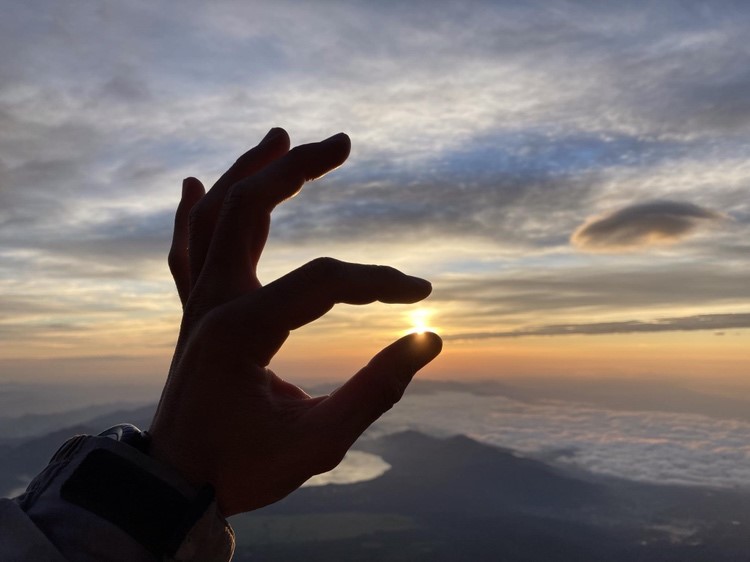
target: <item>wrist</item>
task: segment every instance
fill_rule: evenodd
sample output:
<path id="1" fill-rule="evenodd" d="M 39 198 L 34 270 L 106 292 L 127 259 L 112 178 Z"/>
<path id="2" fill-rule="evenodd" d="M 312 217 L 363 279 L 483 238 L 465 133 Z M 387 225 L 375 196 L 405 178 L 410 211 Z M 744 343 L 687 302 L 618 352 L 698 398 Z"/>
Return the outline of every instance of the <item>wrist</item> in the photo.
<path id="1" fill-rule="evenodd" d="M 179 474 L 182 479 L 194 488 L 200 488 L 209 485 L 216 488 L 216 483 L 204 460 L 212 456 L 207 452 L 200 452 L 196 450 L 194 440 L 189 437 L 186 444 L 184 438 L 176 432 L 161 428 L 158 424 L 153 424 L 147 433 L 149 444 L 148 454 L 152 458 Z"/>
<path id="2" fill-rule="evenodd" d="M 112 450 L 96 449 L 89 454 L 62 487 L 63 498 L 93 512 L 121 528 L 156 555 L 169 559 L 200 560 L 209 554 L 204 549 L 206 545 L 206 526 L 214 538 L 227 536 L 226 532 L 217 534 L 214 529 L 228 529 L 231 538 L 231 529 L 218 511 L 213 488 L 208 485 L 195 485 L 171 464 L 151 455 L 153 444 L 151 435 L 130 424 L 117 424 L 98 435 L 128 446 Z M 215 552 L 233 547 L 232 539 L 222 546 L 221 541 L 210 549 Z M 196 548 L 204 552 L 197 559 L 194 555 Z M 111 487 L 113 481 L 121 486 Z"/>

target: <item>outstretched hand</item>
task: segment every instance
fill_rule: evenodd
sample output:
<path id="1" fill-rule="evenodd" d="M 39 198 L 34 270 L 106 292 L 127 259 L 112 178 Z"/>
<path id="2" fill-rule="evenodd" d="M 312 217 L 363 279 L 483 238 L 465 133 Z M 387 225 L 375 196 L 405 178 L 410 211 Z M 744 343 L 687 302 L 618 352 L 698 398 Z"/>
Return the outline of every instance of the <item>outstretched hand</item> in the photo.
<path id="1" fill-rule="evenodd" d="M 341 165 L 349 155 L 351 141 L 343 134 L 289 150 L 289 137 L 283 129 L 272 129 L 259 145 L 240 157 L 207 193 L 198 179 L 187 178 L 177 212 L 169 264 L 185 311 L 169 377 L 150 430 L 152 437 L 151 455 L 175 468 L 193 485 L 212 484 L 221 510 L 227 516 L 261 507 L 284 497 L 313 475 L 333 469 L 364 430 L 399 400 L 414 374 L 439 354 L 442 344 L 439 336 L 429 333 L 403 337 L 379 352 L 371 361 L 330 396 L 311 397 L 300 388 L 280 378 L 266 366 L 292 331 L 322 316 L 337 303 L 364 304 L 373 302 L 412 303 L 424 299 L 431 291 L 430 283 L 386 266 L 351 264 L 328 258 L 319 258 L 262 287 L 255 272 L 270 229 L 270 214 L 274 207 L 300 190 L 303 184 Z"/>

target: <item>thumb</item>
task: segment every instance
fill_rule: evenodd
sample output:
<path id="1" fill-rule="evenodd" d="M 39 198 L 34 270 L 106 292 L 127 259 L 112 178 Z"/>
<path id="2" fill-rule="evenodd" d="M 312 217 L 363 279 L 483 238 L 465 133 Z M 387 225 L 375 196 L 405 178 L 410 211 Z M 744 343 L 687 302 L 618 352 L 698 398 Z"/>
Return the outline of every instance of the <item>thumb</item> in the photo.
<path id="1" fill-rule="evenodd" d="M 382 350 L 362 369 L 310 413 L 321 417 L 316 421 L 338 433 L 347 441 L 347 446 L 354 442 L 372 423 L 399 401 L 416 372 L 433 360 L 442 350 L 442 341 L 437 334 L 427 332 L 420 334 L 410 334 L 398 340 Z"/>

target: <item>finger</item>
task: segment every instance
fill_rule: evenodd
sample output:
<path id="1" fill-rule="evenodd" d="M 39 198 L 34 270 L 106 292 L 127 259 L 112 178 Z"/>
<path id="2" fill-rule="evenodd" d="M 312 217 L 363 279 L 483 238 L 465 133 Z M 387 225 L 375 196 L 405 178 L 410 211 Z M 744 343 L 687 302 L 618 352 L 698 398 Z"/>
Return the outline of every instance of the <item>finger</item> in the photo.
<path id="1" fill-rule="evenodd" d="M 349 137 L 343 133 L 339 133 L 320 142 L 297 146 L 256 176 L 246 180 L 244 186 L 238 186 L 242 192 L 249 192 L 251 196 L 243 200 L 253 206 L 262 206 L 269 212 L 278 204 L 296 194 L 305 182 L 316 179 L 338 167 L 348 158 L 351 146 Z"/>
<path id="2" fill-rule="evenodd" d="M 276 205 L 297 193 L 305 182 L 319 177 L 341 165 L 350 153 L 349 137 L 341 133 L 321 142 L 298 146 L 260 172 L 235 185 L 226 198 L 207 259 L 207 269 L 212 277 L 205 282 L 212 286 L 209 290 L 217 291 L 220 284 L 224 293 L 223 298 L 230 299 L 259 284 L 255 275 L 257 263 L 267 238 L 270 224 L 270 213 Z"/>
<path id="3" fill-rule="evenodd" d="M 220 212 L 228 190 L 235 184 L 256 173 L 272 162 L 288 152 L 290 143 L 288 134 L 282 128 L 272 128 L 258 145 L 241 156 L 220 178 L 209 191 L 196 209 L 191 218 L 190 247 L 190 267 L 192 279 L 196 280 L 202 270 Z"/>
<path id="4" fill-rule="evenodd" d="M 321 317 L 337 303 L 364 304 L 379 301 L 386 303 L 412 303 L 426 298 L 432 290 L 431 284 L 423 279 L 407 275 L 391 267 L 348 263 L 329 258 L 318 258 L 281 278 L 226 304 L 215 312 L 226 338 L 238 338 L 237 343 L 258 365 L 267 366 L 289 336 L 290 331 Z M 253 332 L 253 336 L 249 341 L 245 335 L 249 330 Z"/>
<path id="5" fill-rule="evenodd" d="M 339 261 L 332 258 L 318 258 L 264 287 L 259 291 L 246 297 L 246 302 L 254 319 L 265 326 L 273 326 L 281 330 L 293 330 L 311 322 L 325 314 L 337 303 L 366 304 L 376 301 L 387 303 L 413 303 L 426 298 L 432 290 L 431 284 L 423 279 L 407 275 L 394 268 L 386 266 L 356 264 Z"/>
<path id="6" fill-rule="evenodd" d="M 414 375 L 437 356 L 442 348 L 442 341 L 437 334 L 427 332 L 420 334 L 411 334 L 396 341 L 377 354 L 368 364 L 325 400 L 320 403 L 308 414 L 313 427 L 322 428 L 327 438 L 331 437 L 330 431 L 340 439 L 340 452 L 344 451 L 376 420 L 400 400 Z"/>
<path id="7" fill-rule="evenodd" d="M 188 248 L 189 236 L 189 214 L 196 204 L 205 195 L 205 190 L 202 184 L 198 179 L 190 177 L 183 180 L 182 189 L 182 196 L 175 215 L 172 243 L 168 256 L 168 264 L 177 288 L 180 299 L 184 307 L 190 292 L 191 284 Z"/>

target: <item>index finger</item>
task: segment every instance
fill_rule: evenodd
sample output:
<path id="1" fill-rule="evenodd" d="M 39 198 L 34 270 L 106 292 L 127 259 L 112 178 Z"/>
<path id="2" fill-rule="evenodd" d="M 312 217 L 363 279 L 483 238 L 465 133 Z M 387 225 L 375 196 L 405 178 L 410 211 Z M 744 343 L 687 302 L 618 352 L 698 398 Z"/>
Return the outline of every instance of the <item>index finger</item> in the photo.
<path id="1" fill-rule="evenodd" d="M 304 183 L 318 178 L 338 167 L 348 158 L 351 147 L 350 138 L 344 133 L 339 133 L 320 142 L 299 145 L 255 175 L 248 177 L 233 188 L 231 196 L 238 198 L 239 202 L 256 208 L 260 207 L 269 212 L 278 204 L 296 194 L 302 187 Z"/>
<path id="2" fill-rule="evenodd" d="M 305 182 L 319 177 L 341 165 L 349 155 L 351 145 L 348 135 L 340 133 L 321 142 L 298 146 L 256 174 L 235 185 L 226 197 L 206 261 L 204 284 L 208 284 L 211 291 L 221 291 L 222 295 L 211 295 L 225 300 L 236 297 L 258 284 L 255 274 L 257 264 L 268 236 L 270 225 L 270 213 L 276 205 L 296 194 Z"/>
<path id="3" fill-rule="evenodd" d="M 312 322 L 327 313 L 335 304 L 342 303 L 361 305 L 379 301 L 385 303 L 413 303 L 425 299 L 433 288 L 427 280 L 405 274 L 394 268 L 387 266 L 349 263 L 329 258 L 317 258 L 260 289 L 258 293 L 251 294 L 238 302 L 247 308 L 246 315 L 266 325 L 287 331 L 293 330 Z"/>
<path id="4" fill-rule="evenodd" d="M 289 149 L 289 136 L 283 128 L 272 128 L 257 146 L 244 153 L 219 179 L 200 201 L 191 217 L 190 234 L 190 275 L 194 284 L 197 279 L 204 265 L 214 232 L 218 217 L 227 193 L 232 186 L 262 169 L 270 163 L 287 153 Z"/>

